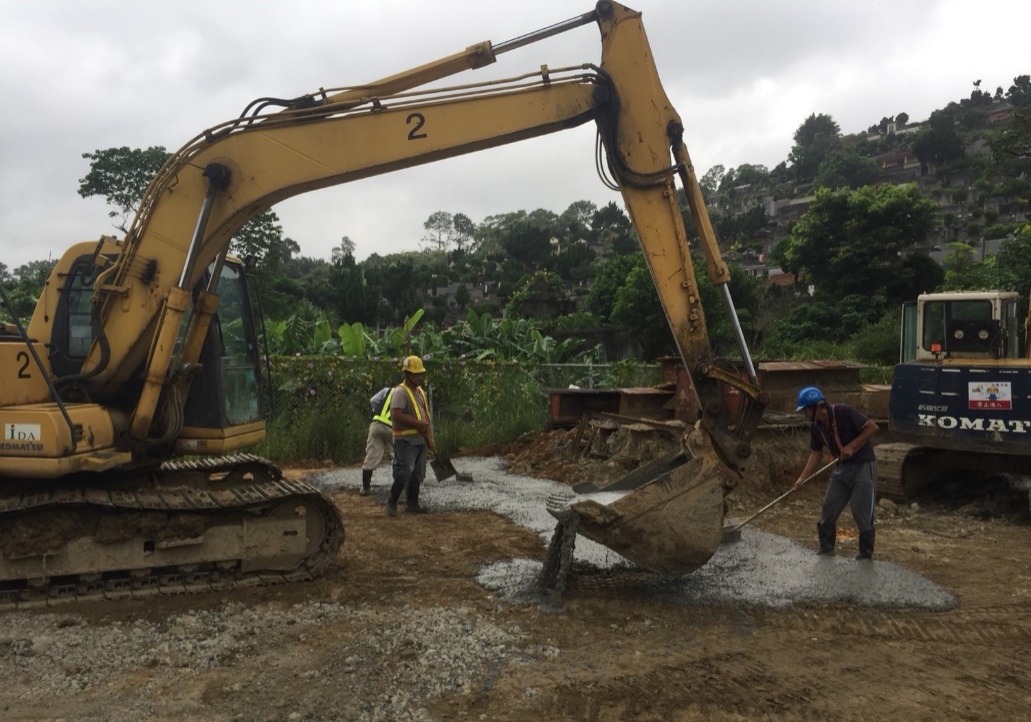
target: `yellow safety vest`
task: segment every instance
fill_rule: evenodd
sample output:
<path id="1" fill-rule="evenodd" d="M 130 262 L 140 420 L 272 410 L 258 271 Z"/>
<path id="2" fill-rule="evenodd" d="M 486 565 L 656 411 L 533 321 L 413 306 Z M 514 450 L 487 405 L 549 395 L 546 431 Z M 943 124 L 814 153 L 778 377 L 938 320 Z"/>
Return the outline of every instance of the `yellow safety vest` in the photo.
<path id="1" fill-rule="evenodd" d="M 387 426 L 392 428 L 392 422 L 390 412 L 390 405 L 394 390 L 393 388 L 387 395 L 381 411 L 377 414 L 373 416 L 373 420 L 382 423 Z"/>
<path id="2" fill-rule="evenodd" d="M 411 390 L 405 383 L 399 387 L 404 389 L 409 399 L 417 420 L 422 420 L 422 413 L 419 405 L 416 400 L 414 395 Z M 409 436 L 420 434 L 420 430 L 412 429 L 399 430 L 394 427 L 393 434 L 394 437 Z M 418 390 L 423 401 L 428 405 L 425 393 L 420 386 Z"/>

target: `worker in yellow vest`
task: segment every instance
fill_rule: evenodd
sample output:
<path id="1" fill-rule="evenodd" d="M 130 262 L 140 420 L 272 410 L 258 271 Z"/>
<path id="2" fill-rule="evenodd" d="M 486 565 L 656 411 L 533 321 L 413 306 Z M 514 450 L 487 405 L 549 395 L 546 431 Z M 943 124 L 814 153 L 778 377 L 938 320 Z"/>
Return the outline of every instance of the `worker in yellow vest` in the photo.
<path id="1" fill-rule="evenodd" d="M 393 427 L 393 483 L 387 503 L 386 511 L 389 516 L 395 516 L 402 491 L 406 492 L 405 512 L 410 513 L 426 513 L 426 509 L 419 504 L 419 492 L 426 473 L 427 453 L 435 453 L 428 399 L 423 388 L 425 369 L 422 359 L 417 356 L 408 356 L 402 361 L 403 381 L 391 394 L 390 411 Z"/>

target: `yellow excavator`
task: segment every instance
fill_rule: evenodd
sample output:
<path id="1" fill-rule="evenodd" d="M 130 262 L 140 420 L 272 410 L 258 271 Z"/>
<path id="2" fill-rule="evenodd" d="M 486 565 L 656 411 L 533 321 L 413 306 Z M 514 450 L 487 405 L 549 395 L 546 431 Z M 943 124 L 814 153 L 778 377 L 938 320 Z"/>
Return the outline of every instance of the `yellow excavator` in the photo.
<path id="1" fill-rule="evenodd" d="M 310 191 L 595 122 L 603 180 L 621 191 L 702 411 L 686 441 L 692 460 L 667 479 L 640 488 L 613 505 L 578 504 L 579 531 L 655 572 L 690 572 L 705 562 L 720 544 L 724 495 L 744 470 L 763 402 L 727 287 L 728 280 L 683 137 L 683 125 L 661 86 L 639 12 L 605 0 L 590 12 L 498 45 L 484 42 L 448 57 L 365 85 L 324 90 L 288 100 L 259 98 L 237 118 L 207 129 L 174 154 L 153 179 L 124 238 L 105 237 L 70 247 L 53 270 L 28 327 L 8 323 L 0 334 L 0 428 L 0 603 L 35 604 L 85 597 L 135 596 L 306 579 L 322 573 L 337 554 L 345 532 L 339 510 L 314 487 L 286 479 L 268 462 L 242 452 L 264 438 L 259 359 L 252 309 L 240 264 L 226 253 L 241 225 L 281 200 Z M 590 23 L 601 29 L 601 64 L 539 69 L 517 77 L 445 87 L 434 82 L 492 63 L 498 55 Z M 720 287 L 735 327 L 748 378 L 713 358 L 674 181 L 683 182 L 710 279 Z M 738 388 L 745 402 L 732 414 L 720 403 L 724 383 Z"/>

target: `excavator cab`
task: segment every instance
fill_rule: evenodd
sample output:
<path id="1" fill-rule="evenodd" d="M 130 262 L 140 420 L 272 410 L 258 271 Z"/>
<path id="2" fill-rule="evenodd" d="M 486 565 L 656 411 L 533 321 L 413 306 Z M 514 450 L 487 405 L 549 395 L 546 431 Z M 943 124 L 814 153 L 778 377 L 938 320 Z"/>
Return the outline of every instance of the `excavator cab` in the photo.
<path id="1" fill-rule="evenodd" d="M 228 255 L 218 271 L 217 293 L 220 300 L 218 310 L 208 328 L 199 357 L 188 369 L 191 381 L 182 412 L 182 429 L 165 453 L 220 454 L 252 446 L 264 439 L 265 415 L 255 309 L 244 263 Z M 43 293 L 56 297 L 56 309 L 47 344 L 47 357 L 55 382 L 63 397 L 72 400 L 88 400 L 88 394 L 75 388 L 89 380 L 82 372 L 84 362 L 98 337 L 91 300 L 94 293 L 98 257 L 105 244 L 101 243 L 75 244 L 58 262 Z M 110 400 L 111 408 L 131 409 L 141 390 L 141 373 L 125 381 L 118 395 Z M 29 336 L 37 338 L 47 325 L 35 317 L 29 327 Z M 216 269 L 213 264 L 197 285 L 198 289 L 206 287 Z M 103 445 L 118 446 L 120 430 L 115 423 L 112 437 Z M 184 341 L 182 332 L 176 342 L 177 351 Z"/>
<path id="2" fill-rule="evenodd" d="M 209 328 L 201 353 L 200 370 L 194 378 L 184 408 L 184 424 L 176 444 L 177 451 L 190 454 L 204 448 L 204 453 L 223 453 L 238 448 L 252 446 L 264 437 L 265 397 L 262 391 L 262 379 L 256 321 L 258 313 L 251 296 L 244 264 L 228 257 L 218 280 L 219 309 Z"/>

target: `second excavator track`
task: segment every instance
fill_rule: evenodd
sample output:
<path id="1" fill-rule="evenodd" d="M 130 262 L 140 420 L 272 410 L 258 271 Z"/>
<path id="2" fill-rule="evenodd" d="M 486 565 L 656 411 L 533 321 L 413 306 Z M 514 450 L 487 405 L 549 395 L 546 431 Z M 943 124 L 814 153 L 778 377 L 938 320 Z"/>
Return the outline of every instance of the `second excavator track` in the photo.
<path id="1" fill-rule="evenodd" d="M 214 590 L 308 580 L 323 574 L 336 556 L 345 534 L 340 511 L 316 488 L 305 482 L 285 479 L 277 467 L 253 455 L 236 455 L 214 459 L 169 462 L 155 469 L 104 478 L 104 483 L 80 483 L 14 493 L 9 484 L 0 495 L 0 606 L 24 608 L 53 605 L 76 600 L 125 598 Z"/>

